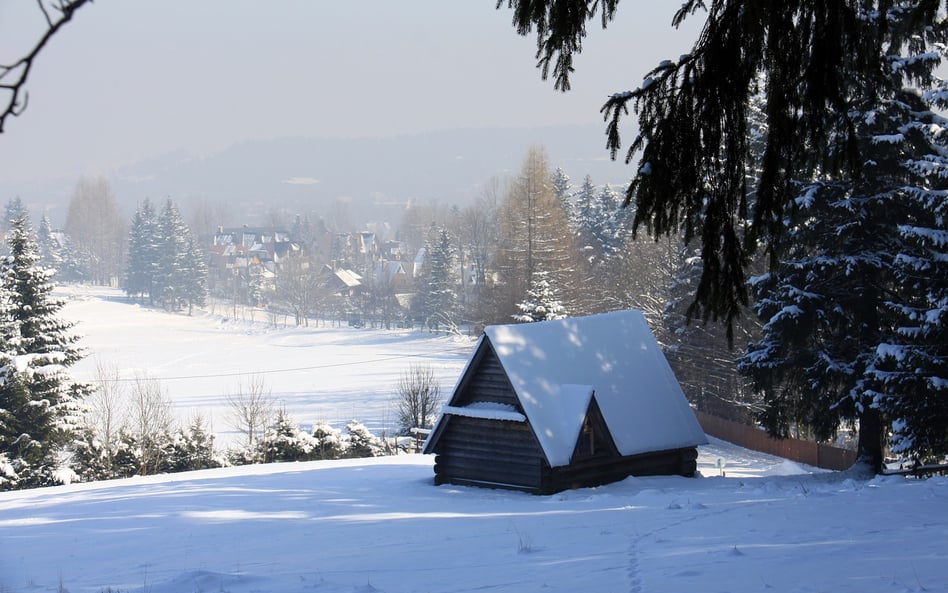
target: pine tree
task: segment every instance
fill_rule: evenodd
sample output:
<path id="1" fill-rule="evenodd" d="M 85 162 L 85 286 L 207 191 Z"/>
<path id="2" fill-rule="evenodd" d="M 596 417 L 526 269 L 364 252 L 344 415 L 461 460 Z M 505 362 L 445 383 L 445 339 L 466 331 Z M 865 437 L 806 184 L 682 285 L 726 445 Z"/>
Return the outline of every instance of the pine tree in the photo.
<path id="1" fill-rule="evenodd" d="M 19 196 L 15 196 L 8 201 L 5 206 L 1 229 L 5 237 L 14 227 L 13 221 L 23 219 L 29 222 L 29 212 Z"/>
<path id="2" fill-rule="evenodd" d="M 361 423 L 356 420 L 353 420 L 346 425 L 345 452 L 346 457 L 355 458 L 374 457 L 382 455 L 384 451 L 383 443 Z"/>
<path id="3" fill-rule="evenodd" d="M 189 232 L 174 202 L 168 199 L 162 209 L 158 218 L 158 243 L 160 250 L 155 268 L 154 281 L 155 300 L 168 311 L 177 311 L 185 302 L 186 286 L 183 272 L 186 268 L 187 252 L 187 239 Z"/>
<path id="4" fill-rule="evenodd" d="M 317 459 L 336 459 L 341 458 L 345 450 L 345 443 L 343 439 L 341 431 L 322 421 L 317 423 L 313 430 L 312 435 L 315 443 L 314 448 L 314 454 Z"/>
<path id="5" fill-rule="evenodd" d="M 558 299 L 555 289 L 551 287 L 545 272 L 539 270 L 534 273 L 525 300 L 517 305 L 520 313 L 512 317 L 519 322 L 531 322 L 562 319 L 568 317 L 566 310 Z"/>
<path id="6" fill-rule="evenodd" d="M 922 236 L 946 233 L 945 220 L 936 214 L 948 188 L 944 141 L 937 129 L 943 121 L 917 91 L 906 89 L 889 101 L 866 105 L 858 122 L 860 151 L 868 158 L 860 175 L 847 178 L 824 176 L 806 185 L 787 216 L 786 247 L 779 252 L 785 261 L 775 270 L 754 280 L 758 313 L 765 322 L 763 339 L 750 346 L 742 364 L 764 395 L 766 407 L 760 418 L 771 433 L 785 437 L 794 425 L 812 430 L 818 439 L 830 438 L 842 422 L 859 422 L 859 459 L 877 472 L 881 468 L 886 416 L 896 421 L 896 441 L 905 450 L 944 451 L 945 438 L 928 438 L 944 432 L 945 408 L 927 382 L 904 378 L 920 369 L 902 366 L 912 353 L 941 347 L 925 341 L 934 333 L 921 329 L 909 303 L 926 303 L 932 295 L 935 301 L 922 305 L 925 320 L 938 318 L 939 298 L 944 299 L 944 266 L 930 265 L 938 256 L 919 267 L 902 265 L 927 252 L 906 242 L 917 222 L 925 219 L 930 225 Z M 909 312 L 906 320 L 916 325 L 900 326 L 891 311 Z M 944 371 L 944 358 L 928 368 L 937 376 Z M 934 59 L 930 56 L 915 56 L 914 62 Z"/>
<path id="7" fill-rule="evenodd" d="M 182 288 L 182 297 L 188 308 L 188 315 L 192 314 L 194 305 L 200 307 L 205 306 L 207 295 L 207 278 L 208 274 L 207 259 L 203 250 L 188 229 L 186 234 L 185 255 L 181 272 Z"/>
<path id="8" fill-rule="evenodd" d="M 59 275 L 63 267 L 64 258 L 63 247 L 59 242 L 57 235 L 53 231 L 50 222 L 47 216 L 44 213 L 41 218 L 39 228 L 37 232 L 37 241 L 40 257 L 40 262 L 43 266 L 51 269 Z"/>
<path id="9" fill-rule="evenodd" d="M 287 413 L 285 408 L 281 408 L 278 412 L 272 426 L 268 428 L 262 439 L 263 455 L 265 462 L 280 462 L 301 461 L 310 459 L 317 444 L 316 440 L 308 433 L 300 431 L 297 425 Z"/>
<path id="10" fill-rule="evenodd" d="M 214 435 L 210 433 L 204 419 L 199 415 L 191 419 L 187 427 L 178 429 L 173 445 L 174 451 L 172 466 L 172 471 L 188 471 L 215 468 L 221 465 L 215 456 L 214 445 Z"/>
<path id="11" fill-rule="evenodd" d="M 448 231 L 442 228 L 437 233 L 436 240 L 428 252 L 429 260 L 425 309 L 427 313 L 427 324 L 437 330 L 442 324 L 449 328 L 456 328 L 458 307 L 456 263 L 456 250 Z"/>
<path id="12" fill-rule="evenodd" d="M 634 226 L 662 235 L 684 231 L 686 240 L 697 239 L 701 242 L 702 276 L 697 288 L 695 307 L 703 318 L 734 322 L 747 302 L 745 266 L 758 243 L 769 249 L 780 244 L 784 218 L 797 194 L 796 182 L 816 174 L 858 175 L 866 159 L 859 149 L 857 130 L 861 104 L 890 100 L 902 90 L 902 80 L 894 80 L 892 55 L 909 46 L 915 58 L 936 52 L 948 41 L 948 17 L 941 2 L 902 0 L 887 2 L 789 0 L 781 2 L 753 2 L 749 0 L 685 0 L 672 20 L 674 27 L 698 11 L 706 15 L 704 27 L 693 48 L 678 59 L 662 61 L 633 91 L 614 93 L 602 108 L 607 118 L 608 145 L 614 158 L 622 149 L 619 124 L 633 102 L 638 121 L 637 135 L 628 148 L 625 161 L 637 160 L 636 171 L 625 198 L 636 203 Z M 508 0 L 516 30 L 522 35 L 536 33 L 538 66 L 544 78 L 551 73 L 558 89 L 568 90 L 574 55 L 581 50 L 588 22 L 599 18 L 604 27 L 616 17 L 619 0 L 564 3 L 557 0 Z M 767 73 L 767 144 L 758 171 L 751 172 L 747 111 L 760 72 Z M 924 60 L 898 63 L 899 74 L 919 81 L 931 73 Z M 751 185 L 755 186 L 753 211 L 749 211 Z"/>
<path id="13" fill-rule="evenodd" d="M 38 266 L 39 255 L 27 219 L 22 217 L 13 220 L 7 242 L 10 254 L 0 264 L 0 341 L 3 382 L 0 386 L 0 454 L 4 454 L 18 477 L 15 487 L 29 487 L 54 483 L 59 464 L 56 457 L 77 436 L 82 414 L 82 398 L 90 392 L 88 386 L 72 382 L 66 370 L 81 359 L 83 354 L 76 344 L 79 338 L 71 333 L 72 325 L 56 316 L 64 303 L 52 297 L 51 272 Z"/>
<path id="14" fill-rule="evenodd" d="M 128 258 L 125 279 L 125 292 L 130 296 L 138 296 L 142 298 L 148 293 L 150 301 L 154 304 L 154 284 L 157 271 L 160 251 L 158 222 L 157 213 L 147 197 L 139 206 L 133 217 L 129 233 L 128 246 Z"/>

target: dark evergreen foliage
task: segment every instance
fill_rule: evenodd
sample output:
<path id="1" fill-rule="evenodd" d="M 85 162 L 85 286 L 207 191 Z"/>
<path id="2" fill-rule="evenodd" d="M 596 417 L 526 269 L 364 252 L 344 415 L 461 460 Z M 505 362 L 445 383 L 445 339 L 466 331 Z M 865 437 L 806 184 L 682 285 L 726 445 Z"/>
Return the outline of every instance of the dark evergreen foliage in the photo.
<path id="1" fill-rule="evenodd" d="M 274 424 L 265 432 L 261 445 L 263 449 L 263 458 L 265 462 L 281 462 L 302 461 L 311 459 L 316 443 L 312 436 L 300 430 L 298 426 L 287 413 L 284 407 L 278 411 Z"/>
<path id="2" fill-rule="evenodd" d="M 805 186 L 785 217 L 781 264 L 772 272 L 756 279 L 757 311 L 766 324 L 763 339 L 750 346 L 742 364 L 764 395 L 766 407 L 760 419 L 772 434 L 786 437 L 794 427 L 812 431 L 818 439 L 830 439 L 842 422 L 859 423 L 859 457 L 877 470 L 881 467 L 885 422 L 894 421 L 896 448 L 906 453 L 948 453 L 943 435 L 946 421 L 942 381 L 946 369 L 944 345 L 929 340 L 945 332 L 940 323 L 945 318 L 944 246 L 937 237 L 946 233 L 944 194 L 948 189 L 948 160 L 945 156 L 944 120 L 917 91 L 907 89 L 875 107 L 869 104 L 854 121 L 865 163 L 858 176 L 823 176 Z M 912 239 L 921 237 L 925 247 Z"/>
<path id="3" fill-rule="evenodd" d="M 558 298 L 556 288 L 551 286 L 546 272 L 538 269 L 534 273 L 523 301 L 517 304 L 520 314 L 511 315 L 515 321 L 525 323 L 561 319 L 568 317 L 568 313 Z"/>
<path id="4" fill-rule="evenodd" d="M 125 292 L 130 296 L 136 296 L 143 298 L 147 294 L 153 303 L 154 277 L 158 263 L 158 259 L 160 251 L 157 214 L 149 199 L 146 198 L 139 206 L 133 217 L 129 233 L 127 265 L 125 279 Z"/>
<path id="5" fill-rule="evenodd" d="M 431 239 L 425 244 L 425 261 L 419 278 L 420 282 L 415 299 L 416 303 L 415 308 L 416 313 L 430 329 L 438 330 L 443 326 L 449 329 L 456 329 L 458 312 L 458 299 L 455 266 L 457 254 L 451 236 L 445 228 L 433 229 Z"/>
<path id="6" fill-rule="evenodd" d="M 902 87 L 891 75 L 889 55 L 907 46 L 917 56 L 945 42 L 948 21 L 940 2 L 931 0 L 871 2 L 844 0 L 837 2 L 752 2 L 748 0 L 687 0 L 672 19 L 675 26 L 702 7 L 708 10 L 703 31 L 691 51 L 676 61 L 664 61 L 651 71 L 636 90 L 614 94 L 603 107 L 613 157 L 622 149 L 618 124 L 632 103 L 638 115 L 638 133 L 626 155 L 627 162 L 641 154 L 634 178 L 627 191 L 625 200 L 637 204 L 634 226 L 660 235 L 682 231 L 687 239 L 699 239 L 702 246 L 702 277 L 697 287 L 691 315 L 733 322 L 747 302 L 744 270 L 759 239 L 776 259 L 775 247 L 784 229 L 782 219 L 795 194 L 795 181 L 815 172 L 857 174 L 862 165 L 853 111 L 853 103 L 872 104 L 891 97 Z M 595 18 L 599 7 L 603 27 L 614 18 L 618 0 L 574 2 L 563 0 L 508 0 L 518 32 L 524 36 L 536 30 L 539 66 L 545 79 L 552 63 L 556 88 L 568 90 L 573 54 L 580 51 L 588 22 Z M 767 73 L 767 140 L 758 171 L 750 175 L 748 105 L 760 73 Z M 932 74 L 924 63 L 904 63 L 900 75 L 923 84 Z M 754 178 L 753 208 L 749 208 L 749 175 Z"/>
<path id="7" fill-rule="evenodd" d="M 3 220 L 0 229 L 3 233 L 7 233 L 13 229 L 13 221 L 20 219 L 29 220 L 29 212 L 19 196 L 11 198 L 5 205 Z"/>
<path id="8" fill-rule="evenodd" d="M 128 295 L 143 297 L 147 293 L 150 304 L 158 304 L 170 311 L 177 311 L 186 306 L 190 315 L 194 306 L 204 306 L 207 294 L 207 256 L 186 225 L 173 201 L 168 199 L 160 212 L 156 212 L 147 198 L 140 206 L 133 217 L 129 234 L 129 251 L 125 279 L 125 290 Z"/>
<path id="9" fill-rule="evenodd" d="M 57 317 L 64 303 L 52 297 L 51 271 L 40 267 L 38 250 L 27 219 L 22 216 L 13 220 L 7 240 L 9 252 L 0 265 L 0 368 L 4 379 L 0 385 L 0 462 L 5 458 L 16 476 L 8 478 L 0 487 L 27 487 L 53 484 L 61 464 L 57 456 L 75 439 L 82 411 L 81 402 L 89 387 L 71 382 L 66 370 L 82 358 L 83 353 L 77 345 L 78 337 L 70 332 L 73 325 Z"/>

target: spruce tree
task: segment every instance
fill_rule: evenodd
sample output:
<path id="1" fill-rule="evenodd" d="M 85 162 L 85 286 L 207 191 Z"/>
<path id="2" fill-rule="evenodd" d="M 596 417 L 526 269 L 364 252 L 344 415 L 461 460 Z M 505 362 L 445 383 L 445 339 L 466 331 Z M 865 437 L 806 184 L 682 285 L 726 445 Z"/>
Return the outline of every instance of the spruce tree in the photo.
<path id="1" fill-rule="evenodd" d="M 44 266 L 54 271 L 59 274 L 63 266 L 64 257 L 61 246 L 47 216 L 44 213 L 41 218 L 39 227 L 37 231 L 37 241 L 40 257 L 40 263 Z"/>
<path id="2" fill-rule="evenodd" d="M 283 407 L 278 411 L 272 426 L 268 427 L 262 439 L 263 457 L 265 462 L 280 462 L 301 461 L 310 459 L 317 444 L 315 439 L 310 434 L 300 431 L 298 426 Z"/>
<path id="3" fill-rule="evenodd" d="M 4 215 L 1 228 L 5 236 L 14 228 L 14 220 L 23 219 L 29 221 L 29 212 L 19 196 L 15 196 L 6 203 L 4 209 Z"/>
<path id="4" fill-rule="evenodd" d="M 560 203 L 567 218 L 571 225 L 575 225 L 576 219 L 576 214 L 573 202 L 572 188 L 570 179 L 567 175 L 561 168 L 557 167 L 551 175 L 551 184 L 555 196 Z"/>
<path id="5" fill-rule="evenodd" d="M 449 234 L 446 229 L 439 229 L 436 239 L 428 253 L 430 262 L 428 284 L 426 309 L 428 316 L 428 324 L 436 330 L 442 324 L 449 328 L 456 327 L 458 306 L 456 263 L 456 250 Z"/>
<path id="6" fill-rule="evenodd" d="M 681 51 L 678 60 L 665 60 L 645 76 L 637 88 L 614 93 L 602 108 L 607 120 L 608 145 L 613 157 L 626 148 L 621 142 L 620 123 L 633 106 L 638 119 L 637 134 L 626 153 L 626 162 L 636 161 L 634 176 L 625 197 L 636 204 L 634 226 L 662 235 L 684 231 L 686 239 L 701 242 L 702 277 L 696 289 L 694 313 L 706 319 L 736 320 L 747 301 L 745 266 L 759 243 L 774 255 L 784 230 L 783 219 L 797 194 L 796 182 L 816 174 L 857 175 L 865 162 L 856 133 L 863 104 L 890 100 L 902 90 L 902 81 L 893 80 L 893 54 L 909 46 L 914 57 L 938 51 L 948 40 L 948 17 L 941 2 L 905 0 L 866 2 L 860 0 L 759 2 L 748 0 L 685 0 L 672 19 L 673 27 L 700 11 L 706 18 L 703 30 L 690 51 Z M 570 2 L 555 0 L 509 0 L 497 4 L 512 7 L 514 27 L 521 35 L 536 34 L 537 62 L 543 77 L 552 76 L 557 89 L 568 90 L 574 55 L 581 50 L 589 22 L 598 19 L 605 28 L 616 17 L 619 0 Z M 749 153 L 748 104 L 760 73 L 767 73 L 767 145 L 756 171 Z M 900 74 L 917 80 L 932 74 L 923 60 L 898 64 Z"/>
<path id="7" fill-rule="evenodd" d="M 192 418 L 187 427 L 178 429 L 173 444 L 174 453 L 171 463 L 172 471 L 186 471 L 206 469 L 220 467 L 220 463 L 215 456 L 214 445 L 214 435 L 209 432 L 206 421 L 199 415 Z"/>
<path id="8" fill-rule="evenodd" d="M 207 259 L 203 250 L 188 229 L 186 235 L 185 254 L 181 276 L 183 284 L 182 289 L 182 296 L 188 307 L 188 314 L 191 315 L 195 306 L 201 307 L 205 305 L 207 296 L 207 278 L 208 274 Z"/>
<path id="9" fill-rule="evenodd" d="M 948 200 L 945 196 L 948 174 L 947 142 L 943 137 L 944 119 L 919 103 L 919 99 L 943 111 L 948 104 L 948 91 L 944 82 L 919 98 L 911 95 L 904 104 L 912 116 L 901 129 L 901 144 L 911 146 L 932 146 L 936 150 L 927 150 L 906 159 L 902 165 L 923 182 L 905 186 L 899 195 L 901 204 L 896 218 L 891 223 L 900 243 L 890 262 L 893 286 L 885 297 L 885 306 L 891 320 L 891 329 L 877 349 L 875 361 L 869 370 L 868 387 L 880 401 L 879 406 L 891 422 L 890 444 L 893 452 L 919 461 L 943 459 L 948 453 L 948 334 Z"/>
<path id="10" fill-rule="evenodd" d="M 944 191 L 948 190 L 948 159 L 944 158 L 946 143 L 938 131 L 943 121 L 919 92 L 906 88 L 889 101 L 866 105 L 858 122 L 860 152 L 868 157 L 860 176 L 822 176 L 803 186 L 793 208 L 786 213 L 785 247 L 779 250 L 783 263 L 772 272 L 754 280 L 758 312 L 766 323 L 762 340 L 750 346 L 742 364 L 764 396 L 766 408 L 759 418 L 773 435 L 786 436 L 794 425 L 813 432 L 818 439 L 830 439 L 842 422 L 859 425 L 859 459 L 876 471 L 880 471 L 887 420 L 895 423 L 895 443 L 902 452 L 946 453 L 943 427 L 948 417 L 938 391 L 945 369 L 944 348 L 938 336 L 945 298 L 944 264 L 938 263 L 945 250 L 937 238 L 926 247 L 912 240 L 945 235 Z M 915 56 L 913 61 L 938 60 L 932 56 Z"/>
<path id="11" fill-rule="evenodd" d="M 60 464 L 57 457 L 77 436 L 82 414 L 82 399 L 89 391 L 88 386 L 72 382 L 66 370 L 81 359 L 83 354 L 77 344 L 79 337 L 71 333 L 72 325 L 57 316 L 64 302 L 52 297 L 51 271 L 38 266 L 38 252 L 27 218 L 14 218 L 7 242 L 9 253 L 0 266 L 0 352 L 3 380 L 0 390 L 0 454 L 4 454 L 18 478 L 7 486 L 28 487 L 55 483 Z"/>
<path id="12" fill-rule="evenodd" d="M 137 296 L 142 298 L 147 294 L 153 305 L 154 299 L 154 283 L 157 270 L 160 247 L 158 240 L 158 221 L 156 211 L 147 197 L 139 206 L 133 217 L 129 231 L 127 264 L 125 278 L 125 292 L 130 296 Z"/>
<path id="13" fill-rule="evenodd" d="M 557 297 L 556 290 L 550 285 L 547 274 L 541 270 L 537 270 L 534 274 L 524 300 L 516 305 L 521 313 L 512 316 L 515 320 L 521 323 L 561 319 L 568 317 L 567 311 Z"/>
<path id="14" fill-rule="evenodd" d="M 345 445 L 345 456 L 351 458 L 360 458 L 381 456 L 384 452 L 384 447 L 382 441 L 368 430 L 366 426 L 356 420 L 353 420 L 346 425 Z"/>
<path id="15" fill-rule="evenodd" d="M 187 240 L 188 230 L 174 202 L 168 198 L 158 217 L 157 232 L 159 252 L 156 262 L 154 278 L 155 301 L 167 310 L 176 312 L 185 303 L 186 283 L 183 272 L 186 266 L 187 254 Z"/>
<path id="16" fill-rule="evenodd" d="M 338 459 L 344 454 L 345 448 L 345 443 L 341 431 L 320 420 L 313 429 L 312 436 L 315 442 L 314 449 L 314 456 L 318 459 Z"/>

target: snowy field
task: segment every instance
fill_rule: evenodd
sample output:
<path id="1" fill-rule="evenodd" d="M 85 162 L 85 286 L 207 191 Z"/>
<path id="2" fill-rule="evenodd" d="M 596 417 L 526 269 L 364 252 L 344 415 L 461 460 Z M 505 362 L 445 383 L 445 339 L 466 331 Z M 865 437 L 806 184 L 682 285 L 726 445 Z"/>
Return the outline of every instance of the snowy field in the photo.
<path id="1" fill-rule="evenodd" d="M 67 300 L 61 316 L 77 324 L 74 331 L 83 337 L 80 343 L 90 354 L 72 369 L 77 380 L 93 381 L 98 365 L 118 371 L 129 390 L 138 376 L 158 380 L 182 422 L 198 411 L 210 420 L 219 445 L 231 444 L 239 437 L 233 431 L 227 398 L 243 386 L 245 391 L 254 377 L 262 379 L 278 406 L 283 406 L 296 421 L 307 425 L 323 420 L 340 429 L 356 418 L 377 434 L 391 434 L 396 425 L 397 381 L 412 363 L 429 363 L 440 383 L 443 395 L 447 398 L 473 348 L 475 339 L 408 330 L 389 331 L 325 326 L 301 328 L 279 326 L 275 328 L 265 313 L 240 311 L 236 321 L 229 307 L 218 307 L 216 314 L 196 312 L 193 316 L 171 314 L 128 302 L 121 291 L 68 285 L 58 289 L 56 295 Z"/>
<path id="2" fill-rule="evenodd" d="M 413 455 L 371 459 L 251 466 L 0 493 L 0 593 L 255 593 L 314 592 L 339 593 L 564 592 L 577 593 L 948 592 L 948 477 L 923 480 L 887 477 L 864 481 L 820 471 L 716 441 L 700 450 L 698 478 L 663 477 L 631 478 L 615 484 L 545 496 L 453 486 L 433 486 L 432 457 Z M 411 360 L 429 360 L 450 391 L 472 346 L 470 341 L 420 333 L 341 329 L 275 329 L 203 315 L 188 319 L 103 299 L 101 294 L 72 299 L 64 315 L 80 322 L 85 346 L 129 375 L 138 372 L 161 380 L 182 418 L 197 409 L 211 412 L 219 431 L 226 408 L 222 395 L 239 382 L 241 373 L 260 373 L 294 417 L 344 421 L 354 415 L 376 427 L 390 424 L 396 378 Z M 95 365 L 88 360 L 78 370 L 91 379 Z M 726 460 L 726 478 L 717 469 L 718 459 Z"/>
<path id="3" fill-rule="evenodd" d="M 0 591 L 7 593 L 61 592 L 80 593 L 284 593 L 555 592 L 626 593 L 804 592 L 809 593 L 948 592 L 948 477 L 920 480 L 891 477 L 860 481 L 829 473 L 810 473 L 795 464 L 717 442 L 701 449 L 699 478 L 662 477 L 631 478 L 616 484 L 546 496 L 464 487 L 432 486 L 432 458 L 418 455 L 356 460 L 249 466 L 0 494 Z M 719 477 L 715 463 L 727 458 L 727 477 Z"/>

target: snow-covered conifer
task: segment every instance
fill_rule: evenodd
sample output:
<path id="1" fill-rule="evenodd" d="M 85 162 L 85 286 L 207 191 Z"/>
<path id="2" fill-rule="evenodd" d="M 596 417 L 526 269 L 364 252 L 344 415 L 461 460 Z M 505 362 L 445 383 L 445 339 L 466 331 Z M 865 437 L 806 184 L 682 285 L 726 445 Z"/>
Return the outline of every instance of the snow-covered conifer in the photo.
<path id="1" fill-rule="evenodd" d="M 343 456 L 345 449 L 345 443 L 341 431 L 320 420 L 313 429 L 312 436 L 315 442 L 314 454 L 317 459 L 337 459 Z"/>
<path id="2" fill-rule="evenodd" d="M 301 461 L 310 459 L 317 444 L 315 439 L 309 434 L 300 430 L 296 423 L 283 407 L 277 413 L 274 423 L 265 431 L 261 445 L 264 449 L 263 454 L 265 462 L 278 462 Z"/>
<path id="3" fill-rule="evenodd" d="M 72 325 L 57 316 L 64 302 L 52 297 L 52 271 L 40 266 L 38 250 L 27 219 L 22 217 L 12 221 L 7 240 L 9 253 L 0 264 L 0 370 L 3 374 L 0 390 L 0 453 L 4 453 L 18 476 L 18 487 L 46 485 L 55 481 L 62 449 L 69 445 L 77 433 L 83 413 L 82 400 L 89 390 L 88 386 L 72 382 L 67 370 L 82 358 L 83 353 L 76 344 L 79 338 L 71 332 Z"/>
<path id="4" fill-rule="evenodd" d="M 547 273 L 543 271 L 536 271 L 533 276 L 525 300 L 517 305 L 520 313 L 512 316 L 517 322 L 530 322 L 560 319 L 568 317 L 567 311 L 557 297 L 555 288 L 550 285 Z"/>
<path id="5" fill-rule="evenodd" d="M 346 444 L 345 453 L 345 457 L 357 458 L 381 456 L 384 452 L 384 446 L 380 439 L 370 432 L 366 426 L 356 420 L 354 420 L 346 425 L 346 431 L 345 440 Z"/>
<path id="6" fill-rule="evenodd" d="M 824 175 L 802 184 L 800 193 L 785 216 L 786 229 L 777 250 L 784 260 L 775 270 L 754 280 L 758 314 L 766 322 L 763 339 L 751 345 L 741 364 L 764 394 L 766 407 L 760 419 L 775 434 L 786 435 L 794 424 L 811 429 L 818 438 L 830 438 L 843 421 L 859 423 L 859 458 L 877 471 L 881 466 L 885 421 L 894 420 L 895 443 L 900 450 L 945 453 L 944 425 L 948 418 L 944 398 L 945 357 L 943 324 L 945 296 L 944 237 L 948 235 L 944 218 L 948 173 L 944 118 L 935 114 L 927 95 L 906 87 L 887 99 L 864 104 L 857 120 L 860 149 L 866 158 L 861 173 L 847 177 Z M 908 58 L 914 68 L 927 61 L 929 77 L 939 57 L 927 54 Z M 900 78 L 908 68 L 893 67 L 893 76 Z M 892 63 L 898 65 L 906 59 L 891 55 Z"/>
<path id="7" fill-rule="evenodd" d="M 154 298 L 154 282 L 157 269 L 160 250 L 158 222 L 157 213 L 147 197 L 139 206 L 134 215 L 131 224 L 128 241 L 128 251 L 125 281 L 125 292 L 130 296 L 137 296 L 142 297 L 147 293 L 152 303 Z"/>
<path id="8" fill-rule="evenodd" d="M 156 269 L 154 276 L 154 288 L 156 300 L 161 306 L 170 311 L 178 311 L 184 302 L 184 280 L 182 276 L 187 256 L 187 239 L 188 231 L 176 205 L 169 199 L 162 208 L 158 218 L 158 242 L 160 251 L 158 255 Z"/>
<path id="9" fill-rule="evenodd" d="M 438 232 L 435 240 L 428 251 L 429 256 L 428 275 L 427 281 L 428 287 L 425 297 L 427 301 L 425 305 L 429 327 L 436 329 L 443 325 L 450 329 L 456 327 L 457 322 L 458 304 L 457 283 L 458 277 L 455 269 L 456 259 L 456 251 L 450 235 L 447 230 L 442 228 Z"/>

